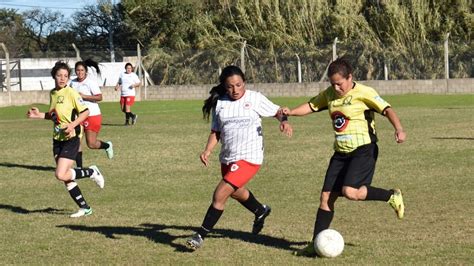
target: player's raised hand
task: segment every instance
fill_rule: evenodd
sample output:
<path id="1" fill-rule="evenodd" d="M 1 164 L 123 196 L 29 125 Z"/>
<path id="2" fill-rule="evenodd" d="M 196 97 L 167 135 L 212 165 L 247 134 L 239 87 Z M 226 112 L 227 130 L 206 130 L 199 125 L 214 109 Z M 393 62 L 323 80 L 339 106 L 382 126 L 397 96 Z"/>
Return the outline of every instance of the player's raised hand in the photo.
<path id="1" fill-rule="evenodd" d="M 206 166 L 210 165 L 209 164 L 209 157 L 211 153 L 210 151 L 206 150 L 201 153 L 200 158 L 201 162 Z"/>
<path id="2" fill-rule="evenodd" d="M 27 117 L 30 118 L 40 118 L 40 113 L 38 108 L 36 107 L 31 107 L 28 111 L 27 113 Z"/>

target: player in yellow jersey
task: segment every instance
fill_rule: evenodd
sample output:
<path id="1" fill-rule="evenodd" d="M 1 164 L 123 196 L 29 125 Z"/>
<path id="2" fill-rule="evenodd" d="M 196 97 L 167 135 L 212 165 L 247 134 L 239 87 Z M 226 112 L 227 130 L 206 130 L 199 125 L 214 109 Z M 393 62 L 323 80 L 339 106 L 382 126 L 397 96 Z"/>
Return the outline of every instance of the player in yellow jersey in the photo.
<path id="1" fill-rule="evenodd" d="M 395 130 L 395 139 L 397 143 L 405 142 L 406 136 L 398 117 L 390 105 L 380 97 L 374 89 L 353 81 L 351 65 L 344 59 L 338 59 L 331 63 L 328 69 L 328 75 L 331 86 L 305 103 L 293 109 L 282 108 L 282 113 L 291 116 L 303 116 L 315 112 L 327 110 L 332 121 L 335 137 L 334 148 L 335 152 L 329 163 L 320 197 L 320 204 L 316 216 L 313 234 L 313 241 L 318 233 L 329 228 L 334 215 L 334 204 L 339 196 L 343 196 L 350 200 L 371 200 L 388 202 L 395 211 L 400 220 L 404 215 L 404 205 L 402 195 L 399 189 L 388 190 L 371 186 L 372 179 L 378 154 L 377 138 L 374 121 L 374 113 L 376 112 L 387 117 Z M 312 242 L 308 246 L 298 251 L 294 255 L 312 256 L 316 255 Z"/>
<path id="2" fill-rule="evenodd" d="M 70 216 L 74 218 L 92 214 L 92 209 L 86 202 L 75 180 L 89 177 L 96 182 L 100 188 L 104 188 L 104 179 L 96 165 L 89 168 L 73 169 L 73 164 L 80 146 L 80 136 L 82 133 L 82 129 L 80 125 L 89 115 L 89 111 L 87 107 L 83 102 L 81 96 L 72 88 L 67 86 L 71 71 L 68 64 L 58 60 L 50 73 L 55 81 L 55 87 L 50 93 L 50 106 L 49 111 L 45 113 L 41 112 L 36 107 L 32 107 L 27 114 L 28 118 L 53 120 L 53 152 L 56 163 L 55 175 L 57 179 L 64 182 L 68 191 L 75 202 L 81 208 L 76 212 Z"/>

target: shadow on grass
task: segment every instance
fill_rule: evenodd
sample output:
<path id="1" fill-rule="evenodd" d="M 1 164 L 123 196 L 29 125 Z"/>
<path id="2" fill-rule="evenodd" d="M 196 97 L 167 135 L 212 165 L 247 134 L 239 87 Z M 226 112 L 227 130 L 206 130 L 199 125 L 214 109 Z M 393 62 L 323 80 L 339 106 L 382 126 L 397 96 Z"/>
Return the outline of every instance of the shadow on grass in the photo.
<path id="1" fill-rule="evenodd" d="M 170 225 L 152 224 L 142 224 L 136 227 L 106 226 L 65 225 L 58 225 L 57 227 L 78 231 L 93 232 L 103 234 L 105 237 L 115 239 L 120 239 L 119 235 L 128 235 L 145 237 L 156 243 L 168 245 L 175 248 L 176 252 L 193 252 L 185 244 L 185 240 L 190 237 L 199 227 Z M 254 235 L 249 232 L 237 231 L 229 229 L 214 229 L 206 238 L 229 238 L 257 244 L 269 247 L 292 251 L 299 249 L 293 245 L 302 245 L 308 242 L 293 242 L 285 239 L 261 234 L 259 235 Z M 165 231 L 167 230 L 176 230 L 191 231 L 192 233 L 180 234 L 173 234 Z M 181 243 L 174 243 L 178 239 L 182 239 Z"/>
<path id="2" fill-rule="evenodd" d="M 431 139 L 446 140 L 474 140 L 474 138 L 466 137 L 434 137 Z"/>
<path id="3" fill-rule="evenodd" d="M 31 170 L 50 171 L 55 171 L 56 168 L 55 167 L 47 166 L 26 165 L 22 164 L 11 163 L 5 162 L 1 162 L 0 165 L 0 167 L 15 168 L 22 168 Z"/>
<path id="4" fill-rule="evenodd" d="M 119 124 L 105 123 L 100 124 L 103 126 L 115 126 L 113 127 L 117 126 L 118 128 L 118 126 L 122 127 L 126 127 L 125 126 L 123 123 Z"/>
<path id="5" fill-rule="evenodd" d="M 52 214 L 59 215 L 63 215 L 66 211 L 67 210 L 61 209 L 57 209 L 49 207 L 44 209 L 34 210 L 29 210 L 22 207 L 5 204 L 0 204 L 0 209 L 4 209 L 9 210 L 15 213 L 23 214 L 42 213 Z"/>

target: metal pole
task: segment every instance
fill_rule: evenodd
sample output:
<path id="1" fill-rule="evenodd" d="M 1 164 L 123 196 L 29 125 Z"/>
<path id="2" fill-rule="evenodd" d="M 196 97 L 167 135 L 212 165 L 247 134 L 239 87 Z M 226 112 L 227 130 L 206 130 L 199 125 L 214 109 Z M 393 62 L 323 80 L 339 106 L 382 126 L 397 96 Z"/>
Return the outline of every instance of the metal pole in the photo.
<path id="1" fill-rule="evenodd" d="M 384 76 L 385 80 L 388 80 L 388 68 L 386 63 L 384 61 Z"/>
<path id="2" fill-rule="evenodd" d="M 332 47 L 332 59 L 334 62 L 337 58 L 337 49 L 336 47 L 338 40 L 337 36 L 334 40 Z"/>
<path id="3" fill-rule="evenodd" d="M 147 93 L 146 80 L 142 80 L 143 77 L 142 72 L 142 66 L 141 51 L 140 44 L 137 44 L 137 56 L 138 76 L 140 81 L 143 82 L 144 86 L 144 99 L 148 98 L 147 97 L 146 95 Z"/>
<path id="4" fill-rule="evenodd" d="M 296 55 L 298 63 L 297 61 L 298 80 L 298 83 L 302 83 L 302 78 L 301 67 L 301 63 L 300 58 L 297 53 Z"/>
<path id="5" fill-rule="evenodd" d="M 245 54 L 246 40 L 245 40 L 242 45 L 241 50 L 241 69 L 244 74 L 245 72 Z"/>
<path id="6" fill-rule="evenodd" d="M 10 106 L 12 102 L 11 95 L 11 85 L 10 68 L 10 64 L 9 53 L 7 48 L 4 43 L 0 43 L 0 45 L 4 51 L 5 52 L 6 64 L 6 84 L 9 100 L 9 104 Z"/>

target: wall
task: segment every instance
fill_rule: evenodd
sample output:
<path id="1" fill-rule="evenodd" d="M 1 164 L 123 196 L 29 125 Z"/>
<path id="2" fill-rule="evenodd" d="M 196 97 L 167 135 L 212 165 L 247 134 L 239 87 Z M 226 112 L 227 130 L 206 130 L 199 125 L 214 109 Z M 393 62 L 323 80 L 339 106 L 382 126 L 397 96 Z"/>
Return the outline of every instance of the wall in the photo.
<path id="1" fill-rule="evenodd" d="M 373 80 L 360 82 L 376 89 L 382 95 L 391 95 L 415 93 L 434 94 L 474 94 L 474 79 L 454 79 L 446 80 L 395 80 L 385 81 Z M 183 85 L 179 86 L 148 86 L 146 89 L 143 87 L 137 90 L 137 101 L 146 99 L 151 100 L 206 99 L 212 85 Z M 263 93 L 268 97 L 293 97 L 304 96 L 309 97 L 317 94 L 330 84 L 326 82 L 318 83 L 277 83 L 255 84 L 247 84 L 247 88 L 259 91 Z M 11 91 L 11 103 L 8 92 L 0 92 L 0 107 L 14 105 L 28 105 L 34 103 L 42 103 L 47 104 L 49 101 L 49 90 L 42 91 Z M 109 86 L 102 89 L 104 102 L 118 102 L 120 97 L 120 92 L 114 91 L 114 87 Z"/>

